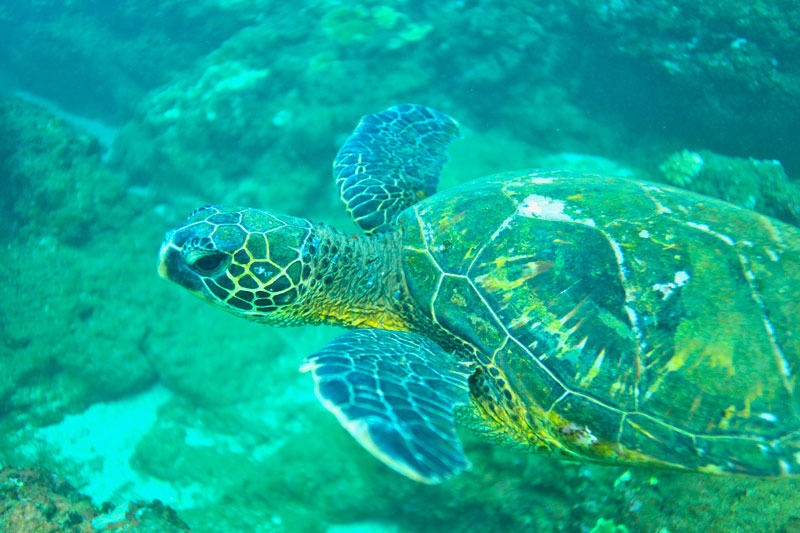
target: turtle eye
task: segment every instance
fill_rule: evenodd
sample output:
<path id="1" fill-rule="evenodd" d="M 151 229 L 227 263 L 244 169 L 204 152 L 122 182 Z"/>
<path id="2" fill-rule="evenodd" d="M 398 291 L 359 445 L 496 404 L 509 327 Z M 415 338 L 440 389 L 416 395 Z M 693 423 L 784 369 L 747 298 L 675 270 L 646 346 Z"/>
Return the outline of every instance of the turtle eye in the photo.
<path id="1" fill-rule="evenodd" d="M 190 258 L 187 262 L 190 268 L 202 275 L 210 275 L 219 271 L 226 261 L 228 255 L 218 252 L 201 254 L 194 258 Z"/>

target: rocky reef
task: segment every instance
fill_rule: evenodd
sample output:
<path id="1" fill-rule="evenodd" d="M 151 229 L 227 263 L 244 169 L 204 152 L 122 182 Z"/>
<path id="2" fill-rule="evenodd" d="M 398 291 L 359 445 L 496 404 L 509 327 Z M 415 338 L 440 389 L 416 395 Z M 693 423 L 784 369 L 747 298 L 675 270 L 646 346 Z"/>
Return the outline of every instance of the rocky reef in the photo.
<path id="1" fill-rule="evenodd" d="M 0 470 L 0 532 L 28 532 L 55 533 L 59 532 L 82 533 L 101 531 L 111 531 L 135 533 L 171 533 L 190 532 L 189 527 L 179 519 L 175 511 L 159 502 L 128 502 L 116 508 L 108 502 L 97 508 L 87 497 L 80 494 L 65 480 L 48 472 L 35 469 L 18 469 L 7 467 Z"/>
<path id="2" fill-rule="evenodd" d="M 0 217 L 5 261 L 0 266 L 2 302 L 0 309 L 0 345 L 3 351 L 3 378 L 0 382 L 0 425 L 16 428 L 26 423 L 41 424 L 63 415 L 65 410 L 83 409 L 94 401 L 129 392 L 153 381 L 153 374 L 145 359 L 126 356 L 121 339 L 127 339 L 134 345 L 143 333 L 135 323 L 112 311 L 131 295 L 118 280 L 126 277 L 130 263 L 108 261 L 108 257 L 99 257 L 94 251 L 116 242 L 118 235 L 127 229 L 139 207 L 126 193 L 125 183 L 102 163 L 98 142 L 40 107 L 14 98 L 0 99 L 0 137 L 4 150 L 0 157 L 0 169 L 4 182 L 4 217 Z"/>
<path id="3" fill-rule="evenodd" d="M 190 66 L 194 60 L 208 53 L 238 30 L 261 17 L 269 2 L 264 1 L 236 2 L 204 1 L 189 4 L 173 1 L 164 2 L 136 1 L 113 3 L 96 0 L 65 2 L 58 0 L 38 0 L 34 2 L 8 2 L 0 6 L 0 46 L 3 71 L 11 74 L 13 83 L 36 94 L 56 101 L 76 112 L 95 118 L 102 117 L 113 123 L 119 123 L 129 116 L 135 104 L 146 91 L 166 83 L 174 72 Z"/>
<path id="4" fill-rule="evenodd" d="M 800 8 L 792 2 L 716 0 L 700 6 L 690 1 L 563 0 L 542 4 L 311 1 L 301 11 L 274 0 L 176 2 L 129 1 L 115 7 L 99 1 L 14 3 L 0 8 L 0 42 L 6 44 L 1 60 L 22 87 L 90 115 L 149 130 L 167 127 L 186 106 L 162 108 L 184 88 L 183 99 L 199 112 L 194 128 L 183 125 L 169 135 L 182 142 L 209 127 L 206 143 L 217 141 L 223 146 L 208 161 L 213 167 L 229 141 L 239 140 L 244 151 L 278 142 L 295 152 L 294 165 L 337 145 L 325 132 L 349 123 L 365 110 L 413 100 L 440 107 L 470 124 L 500 125 L 518 137 L 551 151 L 583 151 L 636 162 L 659 137 L 678 146 L 699 146 L 726 155 L 781 160 L 791 177 L 800 167 L 793 141 L 800 135 Z M 209 95 L 211 101 L 198 101 L 197 94 L 216 87 L 217 80 L 237 81 L 217 89 L 239 90 L 241 97 L 254 88 L 237 87 L 245 79 L 235 78 L 234 70 L 260 73 L 260 106 L 225 107 L 231 95 Z M 122 152 L 136 151 L 128 142 Z"/>
<path id="5" fill-rule="evenodd" d="M 464 138 L 453 145 L 442 187 L 493 172 L 535 166 L 568 168 L 662 181 L 721 198 L 795 224 L 800 224 L 798 137 L 798 9 L 792 2 L 645 2 L 570 0 L 531 5 L 484 2 L 311 2 L 302 8 L 270 0 L 130 1 L 121 3 L 41 1 L 0 6 L 0 75 L 15 79 L 6 92 L 21 89 L 54 99 L 67 108 L 121 126 L 110 155 L 91 135 L 36 104 L 9 96 L 0 100 L 0 185 L 0 237 L 5 255 L 0 265 L 0 465 L 19 465 L 0 474 L 0 527 L 74 528 L 146 527 L 145 515 L 155 516 L 151 531 L 184 531 L 169 505 L 193 531 L 389 532 L 466 531 L 735 531 L 747 523 L 751 531 L 799 531 L 797 480 L 748 480 L 574 464 L 493 446 L 462 432 L 474 470 L 442 486 L 428 487 L 400 478 L 364 452 L 317 403 L 310 380 L 296 371 L 303 357 L 340 332 L 334 328 L 272 329 L 227 316 L 156 278 L 154 261 L 163 233 L 205 202 L 252 205 L 351 227 L 329 176 L 332 157 L 360 115 L 408 100 L 437 107 L 461 120 Z M 45 471 L 57 472 L 93 499 L 85 500 Z M 129 503 L 158 499 L 166 505 Z"/>
<path id="6" fill-rule="evenodd" d="M 5 215 L 0 223 L 5 239 L 14 234 L 19 238 L 50 239 L 80 247 L 102 233 L 118 231 L 129 221 L 135 205 L 124 197 L 125 189 L 124 182 L 101 163 L 101 148 L 98 139 L 77 131 L 70 125 L 39 106 L 14 98 L 1 98 L 0 103 L 0 138 L 3 142 L 3 149 L 0 153 L 0 165 L 8 188 L 2 198 Z M 108 212 L 108 206 L 113 206 L 114 212 Z"/>
<path id="7" fill-rule="evenodd" d="M 584 94 L 594 100 L 594 107 L 609 110 L 645 135 L 656 127 L 683 141 L 683 145 L 698 146 L 730 155 L 782 160 L 796 174 L 800 161 L 794 146 L 800 132 L 800 109 L 796 104 L 800 96 L 800 56 L 797 51 L 800 40 L 800 6 L 796 2 L 759 0 L 746 3 L 722 0 L 699 3 L 688 0 L 650 0 L 643 2 L 588 0 L 570 0 L 576 28 L 591 44 L 596 59 L 580 76 L 595 77 L 599 82 L 593 94 L 588 87 Z"/>
<path id="8" fill-rule="evenodd" d="M 705 150 L 695 152 L 684 149 L 671 155 L 658 166 L 664 180 L 671 184 L 710 196 L 719 198 L 748 209 L 754 210 L 796 226 L 800 226 L 800 186 L 797 182 L 789 180 L 781 163 L 776 160 L 757 160 L 753 158 L 738 158 L 725 156 Z"/>

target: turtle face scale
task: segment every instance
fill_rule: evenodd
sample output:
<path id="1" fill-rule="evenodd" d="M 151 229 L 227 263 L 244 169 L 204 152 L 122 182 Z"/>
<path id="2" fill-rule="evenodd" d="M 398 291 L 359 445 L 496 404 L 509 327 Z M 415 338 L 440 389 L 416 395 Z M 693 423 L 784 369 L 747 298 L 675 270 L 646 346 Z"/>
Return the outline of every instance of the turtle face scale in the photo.
<path id="1" fill-rule="evenodd" d="M 159 275 L 176 283 L 203 299 L 228 311 L 252 320 L 284 325 L 289 321 L 290 309 L 300 294 L 304 268 L 301 249 L 309 233 L 310 224 L 303 219 L 269 214 L 258 210 L 234 207 L 206 206 L 194 211 L 183 225 L 167 233 L 160 249 Z"/>

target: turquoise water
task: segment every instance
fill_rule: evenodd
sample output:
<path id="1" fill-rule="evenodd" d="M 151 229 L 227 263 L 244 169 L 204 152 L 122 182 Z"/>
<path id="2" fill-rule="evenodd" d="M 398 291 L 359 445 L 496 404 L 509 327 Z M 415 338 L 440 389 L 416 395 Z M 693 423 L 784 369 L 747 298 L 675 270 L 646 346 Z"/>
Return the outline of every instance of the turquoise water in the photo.
<path id="1" fill-rule="evenodd" d="M 648 469 L 577 464 L 491 445 L 465 429 L 460 434 L 474 469 L 443 485 L 425 486 L 401 477 L 367 454 L 316 401 L 311 376 L 297 372 L 303 359 L 343 331 L 330 326 L 279 329 L 246 322 L 207 305 L 156 275 L 156 256 L 163 236 L 197 206 L 212 203 L 252 206 L 329 223 L 349 232 L 358 232 L 340 203 L 329 166 L 361 115 L 404 102 L 421 102 L 458 119 L 463 137 L 451 146 L 440 189 L 495 172 L 532 167 L 563 168 L 663 182 L 711 195 L 800 226 L 800 47 L 800 10 L 794 2 L 643 2 L 575 0 L 556 2 L 274 2 L 270 0 L 201 0 L 194 2 L 8 1 L 0 9 L 0 245 L 0 467 L 36 468 L 62 476 L 96 505 L 158 500 L 171 507 L 192 531 L 412 532 L 457 531 L 795 531 L 799 529 L 797 482 L 723 478 Z M 11 510 L 0 515 L 0 529 L 26 531 Z M 22 499 L 3 480 L 0 507 Z"/>

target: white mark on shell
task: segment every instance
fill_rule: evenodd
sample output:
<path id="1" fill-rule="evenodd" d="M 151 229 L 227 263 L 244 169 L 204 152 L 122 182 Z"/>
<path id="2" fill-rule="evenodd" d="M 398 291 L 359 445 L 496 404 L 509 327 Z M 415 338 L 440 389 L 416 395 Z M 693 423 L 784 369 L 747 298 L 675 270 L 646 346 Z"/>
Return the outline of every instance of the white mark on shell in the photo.
<path id="1" fill-rule="evenodd" d="M 502 232 L 509 227 L 514 217 L 515 216 L 512 216 L 503 221 L 503 222 L 498 228 L 492 235 L 489 240 L 492 241 Z"/>
<path id="2" fill-rule="evenodd" d="M 717 236 L 725 242 L 731 246 L 732 246 L 736 245 L 732 239 L 726 235 L 718 233 L 716 233 L 716 237 Z"/>
<path id="3" fill-rule="evenodd" d="M 653 290 L 660 292 L 662 295 L 662 299 L 667 300 L 671 295 L 674 288 L 674 284 L 670 283 L 662 284 L 657 283 L 652 286 Z"/>
<path id="4" fill-rule="evenodd" d="M 425 223 L 423 226 L 423 235 L 426 242 L 429 243 L 434 240 L 435 234 L 432 225 L 429 223 Z"/>
<path id="5" fill-rule="evenodd" d="M 541 218 L 549 220 L 572 221 L 573 219 L 564 212 L 565 206 L 565 202 L 561 200 L 548 198 L 540 195 L 531 194 L 527 196 L 523 202 L 518 205 L 517 213 L 522 216 L 533 218 Z"/>
<path id="6" fill-rule="evenodd" d="M 711 230 L 708 225 L 704 224 L 700 224 L 693 222 L 687 222 L 686 224 L 690 227 L 694 228 L 714 236 L 718 238 L 730 246 L 734 246 L 735 242 L 728 236 L 715 231 Z"/>
<path id="7" fill-rule="evenodd" d="M 765 251 L 770 260 L 774 262 L 778 262 L 780 260 L 780 256 L 773 250 L 769 248 L 766 248 Z"/>
<path id="8" fill-rule="evenodd" d="M 777 417 L 771 413 L 764 412 L 757 415 L 759 419 L 760 418 L 766 421 L 771 422 L 777 422 Z"/>
<path id="9" fill-rule="evenodd" d="M 608 240 L 611 247 L 615 255 L 618 264 L 621 269 L 625 262 L 620 245 L 615 241 L 609 237 Z"/>
<path id="10" fill-rule="evenodd" d="M 635 311 L 630 305 L 626 305 L 625 308 L 626 312 L 633 327 L 636 329 L 638 325 L 638 316 Z"/>
<path id="11" fill-rule="evenodd" d="M 694 228 L 708 233 L 710 230 L 709 226 L 705 224 L 701 224 L 693 222 L 689 221 L 691 222 L 687 222 L 687 225 Z"/>
<path id="12" fill-rule="evenodd" d="M 779 369 L 783 376 L 787 377 L 791 375 L 790 370 L 790 366 L 785 356 L 779 347 L 776 341 L 776 332 L 772 324 L 766 316 L 762 316 L 762 320 L 766 329 L 769 334 L 771 343 L 776 356 Z"/>
<path id="13" fill-rule="evenodd" d="M 684 285 L 690 278 L 690 275 L 684 271 L 680 271 L 675 273 L 674 279 L 674 283 L 679 287 Z"/>
<path id="14" fill-rule="evenodd" d="M 522 203 L 517 205 L 517 214 L 529 218 L 537 218 L 546 220 L 576 222 L 593 227 L 597 226 L 592 219 L 574 219 L 565 212 L 566 203 L 562 200 L 549 198 L 541 195 L 531 194 L 526 197 Z M 541 178 L 544 179 L 552 179 L 550 178 Z"/>
<path id="15" fill-rule="evenodd" d="M 653 290 L 660 292 L 662 295 L 662 299 L 666 300 L 670 297 L 676 288 L 685 285 L 690 278 L 689 274 L 683 270 L 675 273 L 673 282 L 662 284 L 657 283 L 652 286 Z"/>

